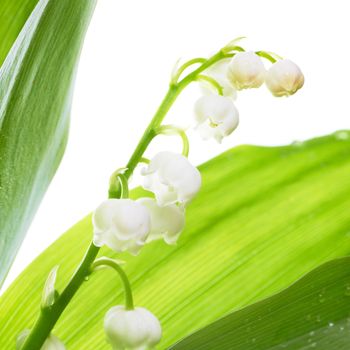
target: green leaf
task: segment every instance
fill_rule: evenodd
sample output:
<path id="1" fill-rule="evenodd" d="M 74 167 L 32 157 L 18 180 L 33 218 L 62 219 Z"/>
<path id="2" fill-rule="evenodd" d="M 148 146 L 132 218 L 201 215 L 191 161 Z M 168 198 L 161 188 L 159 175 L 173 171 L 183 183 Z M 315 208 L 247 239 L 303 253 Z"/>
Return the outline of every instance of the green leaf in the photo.
<path id="1" fill-rule="evenodd" d="M 311 272 L 290 287 L 276 295 L 231 314 L 215 322 L 183 340 L 170 348 L 176 350 L 204 350 L 221 349 L 250 350 L 275 350 L 279 349 L 298 350 L 314 349 L 321 350 L 335 349 L 340 350 L 349 350 L 350 339 L 350 258 L 346 257 L 325 264 Z"/>
<path id="2" fill-rule="evenodd" d="M 0 67 L 3 62 L 17 37 L 23 26 L 27 20 L 29 16 L 38 2 L 38 0 L 1 0 L 0 5 Z"/>
<path id="3" fill-rule="evenodd" d="M 82 42 L 87 26 L 95 5 L 95 0 L 78 1 L 64 0 L 40 0 L 22 30 L 1 68 L 0 77 L 0 214 L 0 286 L 3 281 L 25 235 L 26 231 L 47 188 L 59 164 L 65 148 L 69 119 L 73 82 L 76 71 L 76 66 Z"/>
<path id="4" fill-rule="evenodd" d="M 103 248 L 100 255 L 119 258 L 126 261 L 125 269 L 131 280 L 136 304 L 147 308 L 160 318 L 164 332 L 163 339 L 159 348 L 164 349 L 186 336 L 231 312 L 253 303 L 283 289 L 305 274 L 326 261 L 346 255 L 350 252 L 350 160 L 350 132 L 343 131 L 329 136 L 289 146 L 275 147 L 240 146 L 223 154 L 200 167 L 203 177 L 203 186 L 199 196 L 188 206 L 186 227 L 177 246 L 168 246 L 160 241 L 147 245 L 136 258 L 125 254 L 116 255 Z M 0 298 L 0 348 L 8 349 L 12 347 L 17 334 L 26 328 L 30 328 L 38 314 L 41 292 L 48 273 L 54 265 L 60 264 L 60 277 L 57 283 L 58 291 L 62 289 L 80 260 L 92 237 L 91 217 L 88 216 L 71 229 L 32 263 Z M 55 328 L 55 334 L 72 350 L 100 350 L 109 349 L 103 333 L 103 316 L 110 307 L 123 302 L 123 289 L 113 271 L 100 271 L 92 276 L 83 286 L 65 312 Z M 133 195 L 140 195 L 142 191 L 138 190 Z"/>

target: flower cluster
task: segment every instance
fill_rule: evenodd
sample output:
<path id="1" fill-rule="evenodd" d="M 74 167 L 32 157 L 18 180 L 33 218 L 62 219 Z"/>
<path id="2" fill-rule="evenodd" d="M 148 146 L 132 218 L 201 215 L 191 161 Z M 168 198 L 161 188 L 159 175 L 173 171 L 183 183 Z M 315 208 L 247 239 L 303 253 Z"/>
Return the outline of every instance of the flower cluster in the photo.
<path id="1" fill-rule="evenodd" d="M 153 130 L 155 135 L 162 133 L 170 135 L 178 133 L 182 137 L 184 146 L 183 154 L 164 151 L 158 153 L 150 160 L 143 158 L 139 160 L 147 164 L 141 171 L 144 180 L 142 187 L 152 195 L 134 200 L 128 197 L 128 177 L 123 175 L 123 171 L 117 171 L 113 180 L 119 180 L 120 190 L 112 180 L 110 190 L 110 198 L 102 203 L 93 213 L 94 245 L 98 247 L 107 246 L 116 252 L 128 252 L 136 256 L 145 244 L 156 239 L 162 239 L 169 244 L 175 244 L 185 225 L 185 207 L 197 194 L 201 186 L 201 175 L 197 168 L 192 165 L 187 158 L 188 152 L 188 140 L 183 130 L 170 126 L 159 126 Z M 290 96 L 303 86 L 304 78 L 299 67 L 289 60 L 281 59 L 277 61 L 275 57 L 265 52 L 245 52 L 241 47 L 238 51 L 223 58 L 230 58 L 230 63 L 225 60 L 218 60 L 216 66 L 206 71 L 207 75 L 198 74 L 196 80 L 210 84 L 217 92 L 204 94 L 197 101 L 194 108 L 195 128 L 203 139 L 214 139 L 220 142 L 237 128 L 239 121 L 239 113 L 233 101 L 238 90 L 257 88 L 265 84 L 274 96 Z M 130 300 L 125 306 L 119 305 L 112 308 L 106 313 L 104 325 L 107 337 L 114 349 L 152 349 L 161 339 L 161 327 L 157 318 L 147 310 L 139 307 L 135 308 Z M 193 63 L 203 62 L 195 59 L 179 68 L 172 78 L 172 84 L 176 85 L 183 70 Z M 272 63 L 270 69 L 266 70 L 261 57 L 268 58 Z M 131 290 L 127 282 L 126 291 Z"/>
<path id="2" fill-rule="evenodd" d="M 204 140 L 213 138 L 219 143 L 237 128 L 239 121 L 239 114 L 234 102 L 238 90 L 257 88 L 265 84 L 274 96 L 291 96 L 303 86 L 304 78 L 298 66 L 291 61 L 265 51 L 247 52 L 237 44 L 238 38 L 220 50 L 210 58 L 195 58 L 174 69 L 171 79 L 169 90 L 149 125 L 125 168 L 118 169 L 111 175 L 109 190 L 109 198 L 100 204 L 93 214 L 93 241 L 73 276 L 61 295 L 55 286 L 57 266 L 51 271 L 45 284 L 41 307 L 41 314 L 32 330 L 26 330 L 20 334 L 17 340 L 17 349 L 28 350 L 41 347 L 41 350 L 65 350 L 64 344 L 52 334 L 53 326 L 70 300 L 67 295 L 73 296 L 77 290 L 92 273 L 102 267 L 110 267 L 119 274 L 125 290 L 125 304 L 112 307 L 105 315 L 104 326 L 107 339 L 114 350 L 151 350 L 159 343 L 162 333 L 160 322 L 151 312 L 142 307 L 134 307 L 133 295 L 130 282 L 119 261 L 104 257 L 96 258 L 100 247 L 106 246 L 118 253 L 125 252 L 137 255 L 145 244 L 154 240 L 162 239 L 168 244 L 175 244 L 184 228 L 186 207 L 194 198 L 201 188 L 201 173 L 188 160 L 189 142 L 185 131 L 175 126 L 162 124 L 167 113 L 181 91 L 192 82 L 200 82 L 214 88 L 215 92 L 205 93 L 196 101 L 194 109 L 195 128 Z M 150 160 L 142 157 L 153 138 L 160 134 L 181 136 L 183 146 L 181 154 L 165 151 L 159 152 Z M 143 178 L 143 187 L 150 196 L 134 199 L 129 198 L 129 179 L 139 163 L 147 163 L 141 171 Z M 182 75 L 186 69 L 197 64 L 201 65 L 183 78 Z M 261 58 L 267 58 L 272 64 L 270 68 L 266 70 Z M 50 317 L 52 321 L 48 327 L 46 322 Z"/>
<path id="3" fill-rule="evenodd" d="M 136 200 L 126 199 L 109 199 L 103 202 L 95 211 L 93 215 L 94 235 L 94 245 L 99 246 L 105 245 L 117 252 L 128 251 L 136 256 L 144 244 L 155 239 L 163 238 L 166 243 L 175 244 L 184 226 L 185 218 L 185 206 L 199 191 L 201 184 L 200 172 L 183 155 L 170 152 L 159 152 L 141 172 L 144 177 L 143 187 L 154 194 L 154 198 L 140 198 Z"/>
<path id="4" fill-rule="evenodd" d="M 237 128 L 239 121 L 239 114 L 237 109 L 234 104 L 233 100 L 236 96 L 236 90 L 258 88 L 262 86 L 264 82 L 272 94 L 277 97 L 293 95 L 304 85 L 304 77 L 299 67 L 294 63 L 287 59 L 283 59 L 276 61 L 271 55 L 267 56 L 274 62 L 267 71 L 260 56 L 254 52 L 238 52 L 233 57 L 229 63 L 221 64 L 216 71 L 210 72 L 211 78 L 221 86 L 221 91 L 217 94 L 213 93 L 204 95 L 196 102 L 194 110 L 196 124 L 196 128 L 203 139 L 213 138 L 220 143 L 224 137 L 228 136 Z"/>
<path id="5" fill-rule="evenodd" d="M 169 244 L 175 244 L 185 224 L 185 205 L 192 200 L 199 190 L 201 185 L 201 177 L 199 172 L 183 155 L 170 152 L 159 152 L 141 172 L 144 178 L 143 188 L 153 193 L 153 197 L 146 197 L 135 200 L 124 198 L 117 199 L 111 198 L 103 202 L 95 211 L 93 215 L 94 235 L 93 241 L 96 246 L 101 246 L 105 245 L 117 252 L 127 251 L 132 254 L 137 255 L 146 242 L 162 238 Z M 108 341 L 115 350 L 129 349 L 133 350 L 152 349 L 161 339 L 161 327 L 157 318 L 148 310 L 139 307 L 128 309 L 121 304 L 110 309 L 105 316 L 104 326 Z"/>

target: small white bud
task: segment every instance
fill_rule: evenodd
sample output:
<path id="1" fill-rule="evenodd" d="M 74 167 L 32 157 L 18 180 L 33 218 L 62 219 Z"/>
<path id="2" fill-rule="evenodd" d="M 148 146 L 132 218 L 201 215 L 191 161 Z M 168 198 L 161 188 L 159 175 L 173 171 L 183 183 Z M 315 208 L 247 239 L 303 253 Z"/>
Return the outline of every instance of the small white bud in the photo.
<path id="1" fill-rule="evenodd" d="M 144 182 L 143 187 L 147 190 L 154 192 L 158 205 L 163 206 L 178 203 L 187 203 L 196 195 L 200 188 L 201 184 L 201 175 L 197 168 L 190 163 L 187 158 L 179 154 L 171 152 L 160 152 L 151 160 L 149 165 L 141 171 L 144 178 Z"/>
<path id="2" fill-rule="evenodd" d="M 263 63 L 260 57 L 253 52 L 238 52 L 232 59 L 228 66 L 227 76 L 232 85 L 238 90 L 253 88 L 258 88 L 264 83 L 266 71 Z"/>
<path id="3" fill-rule="evenodd" d="M 51 333 L 49 337 L 48 337 L 43 345 L 40 350 L 66 350 L 65 346 L 64 345 L 57 337 L 52 334 Z M 30 333 L 30 330 L 25 330 L 17 337 L 16 348 L 18 350 L 20 350 L 24 343 L 27 337 Z"/>
<path id="4" fill-rule="evenodd" d="M 185 223 L 185 211 L 183 207 L 184 206 L 173 204 L 166 206 L 159 206 L 154 199 L 150 198 L 141 198 L 137 200 L 137 201 L 146 207 L 149 211 L 151 219 L 151 230 L 149 235 L 146 241 L 150 241 L 158 239 L 163 238 L 166 243 L 171 244 L 175 244 L 180 234 L 184 227 Z"/>
<path id="5" fill-rule="evenodd" d="M 157 318 L 145 308 L 137 307 L 133 310 L 126 310 L 124 306 L 114 306 L 106 314 L 104 321 L 104 328 L 109 342 L 114 350 L 140 350 L 153 349 L 158 342 L 160 341 L 162 333 L 161 326 Z"/>
<path id="6" fill-rule="evenodd" d="M 293 62 L 287 59 L 283 59 L 274 63 L 268 71 L 266 77 L 266 85 L 273 95 L 277 97 L 293 95 L 295 93 L 303 86 L 304 82 L 304 76 L 302 72 L 298 66 Z"/>
<path id="7" fill-rule="evenodd" d="M 136 255 L 144 244 L 150 229 L 150 215 L 145 207 L 135 201 L 128 199 L 108 199 L 101 204 L 95 211 L 93 215 L 94 236 L 93 241 L 96 246 L 106 245 L 113 250 L 117 252 L 129 251 L 132 254 Z"/>
<path id="8" fill-rule="evenodd" d="M 223 138 L 229 135 L 237 128 L 239 121 L 239 113 L 233 102 L 230 98 L 218 95 L 212 94 L 211 95 L 203 96 L 196 102 L 194 109 L 195 118 L 197 123 L 196 129 L 204 140 L 211 138 L 215 139 L 219 142 L 221 142 Z"/>

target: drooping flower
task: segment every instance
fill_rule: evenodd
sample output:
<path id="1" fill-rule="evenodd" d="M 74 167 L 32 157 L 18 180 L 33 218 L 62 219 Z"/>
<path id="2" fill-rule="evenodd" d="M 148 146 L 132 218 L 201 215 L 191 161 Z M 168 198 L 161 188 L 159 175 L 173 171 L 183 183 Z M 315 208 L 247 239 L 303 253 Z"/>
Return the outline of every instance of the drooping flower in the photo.
<path id="1" fill-rule="evenodd" d="M 142 174 L 144 177 L 144 182 L 143 187 L 148 190 L 154 193 L 159 206 L 164 206 L 176 203 L 187 203 L 196 195 L 200 188 L 201 184 L 201 176 L 199 171 L 189 162 L 187 158 L 179 154 L 165 151 L 157 154 L 155 156 L 147 167 L 142 170 Z"/>
<path id="2" fill-rule="evenodd" d="M 144 308 L 138 307 L 132 310 L 128 310 L 123 306 L 119 305 L 111 308 L 106 314 L 104 321 L 104 327 L 107 338 L 114 350 L 140 350 L 153 349 L 158 342 L 160 341 L 162 333 L 161 326 L 158 320 L 151 312 Z"/>
<path id="3" fill-rule="evenodd" d="M 268 71 L 266 77 L 266 85 L 273 95 L 277 97 L 293 95 L 295 93 L 303 86 L 304 82 L 304 76 L 300 68 L 292 61 L 287 59 L 283 59 L 274 63 Z"/>
<path id="4" fill-rule="evenodd" d="M 66 350 L 65 346 L 64 345 L 57 337 L 52 334 L 50 334 L 41 348 L 41 350 Z M 30 330 L 26 329 L 18 336 L 16 344 L 16 350 L 20 350 L 24 343 L 27 337 L 30 333 Z"/>
<path id="5" fill-rule="evenodd" d="M 137 202 L 130 199 L 108 199 L 101 204 L 95 211 L 93 215 L 94 236 L 93 241 L 96 246 L 106 245 L 113 250 L 117 252 L 129 251 L 132 254 L 136 255 L 144 244 L 150 229 L 150 216 L 148 211 L 144 206 Z"/>
<path id="6" fill-rule="evenodd" d="M 146 207 L 149 211 L 151 219 L 151 229 L 147 241 L 150 241 L 158 239 L 163 238 L 166 243 L 171 244 L 175 244 L 184 227 L 185 223 L 185 210 L 182 205 L 173 204 L 166 206 L 159 206 L 155 200 L 151 198 L 141 198 L 137 200 L 137 201 Z"/>
<path id="7" fill-rule="evenodd" d="M 196 129 L 200 134 L 203 139 L 215 138 L 220 143 L 223 138 L 229 135 L 237 128 L 239 121 L 239 113 L 233 102 L 230 98 L 214 94 L 203 96 L 195 103 L 194 113 L 197 124 Z"/>
<path id="8" fill-rule="evenodd" d="M 258 55 L 253 52 L 238 52 L 232 59 L 228 66 L 227 76 L 232 85 L 238 90 L 253 88 L 258 88 L 264 83 L 266 72 L 264 65 L 261 59 Z"/>

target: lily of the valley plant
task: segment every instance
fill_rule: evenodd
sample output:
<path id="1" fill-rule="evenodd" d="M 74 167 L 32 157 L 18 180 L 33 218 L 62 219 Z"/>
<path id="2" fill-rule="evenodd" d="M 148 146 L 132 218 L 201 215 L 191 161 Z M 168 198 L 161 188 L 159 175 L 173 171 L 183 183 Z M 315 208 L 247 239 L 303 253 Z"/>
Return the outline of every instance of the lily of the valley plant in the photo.
<path id="1" fill-rule="evenodd" d="M 234 101 L 239 90 L 261 87 L 264 83 L 274 96 L 291 96 L 303 86 L 304 76 L 296 64 L 273 53 L 265 51 L 246 51 L 237 44 L 237 38 L 209 58 L 194 58 L 175 68 L 170 81 L 169 90 L 143 135 L 129 161 L 125 166 L 115 171 L 110 178 L 109 189 L 109 198 L 102 202 L 93 213 L 93 236 L 84 258 L 64 290 L 60 292 L 55 289 L 55 283 L 57 267 L 53 269 L 48 278 L 44 289 L 40 315 L 31 329 L 24 330 L 17 338 L 17 348 L 22 350 L 51 349 L 65 349 L 64 338 L 60 340 L 51 333 L 57 321 L 79 288 L 90 275 L 102 267 L 109 267 L 115 270 L 122 281 L 125 291 L 125 304 L 114 306 L 105 313 L 104 326 L 107 340 L 114 350 L 154 349 L 162 336 L 161 324 L 157 317 L 143 307 L 134 305 L 132 289 L 127 276 L 117 260 L 97 256 L 101 247 L 106 246 L 116 252 L 128 252 L 136 256 L 144 246 L 157 239 L 163 239 L 166 244 L 172 244 L 176 250 L 176 243 L 185 225 L 186 208 L 201 188 L 201 174 L 189 160 L 189 141 L 184 130 L 176 126 L 163 124 L 167 113 L 178 96 L 191 82 L 197 82 L 206 87 L 206 91 L 194 105 L 193 126 L 204 140 L 213 139 L 220 143 L 226 137 L 232 134 L 239 124 L 239 114 Z M 182 143 L 182 154 L 161 150 L 149 159 L 144 157 L 148 146 L 155 137 L 161 135 L 178 135 Z M 142 164 L 143 188 L 149 192 L 149 196 L 134 200 L 129 198 L 129 179 L 141 162 Z M 263 59 L 271 66 L 266 69 Z M 142 300 L 136 301 L 142 304 Z"/>

